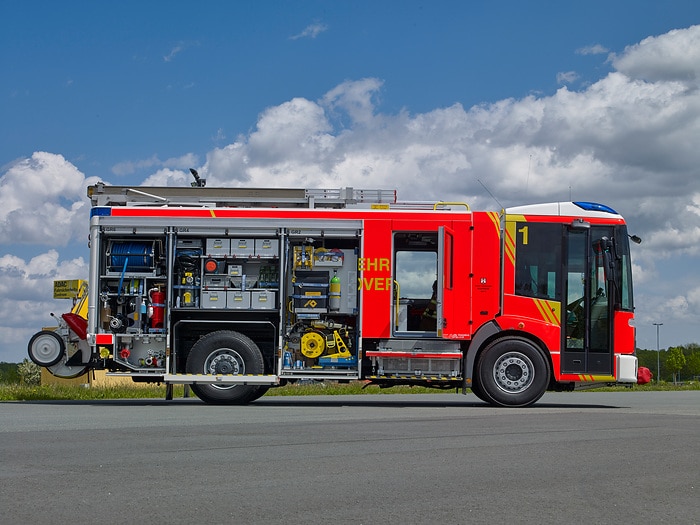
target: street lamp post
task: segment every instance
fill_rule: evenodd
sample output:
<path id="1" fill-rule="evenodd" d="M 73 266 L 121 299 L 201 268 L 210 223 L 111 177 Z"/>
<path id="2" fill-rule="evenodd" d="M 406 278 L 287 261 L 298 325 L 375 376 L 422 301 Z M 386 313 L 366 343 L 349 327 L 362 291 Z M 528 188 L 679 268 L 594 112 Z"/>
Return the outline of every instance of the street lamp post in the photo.
<path id="1" fill-rule="evenodd" d="M 660 375 L 660 358 L 659 337 L 659 327 L 663 325 L 663 323 L 653 323 L 654 326 L 656 326 L 656 330 L 657 350 L 657 384 L 659 383 Z"/>

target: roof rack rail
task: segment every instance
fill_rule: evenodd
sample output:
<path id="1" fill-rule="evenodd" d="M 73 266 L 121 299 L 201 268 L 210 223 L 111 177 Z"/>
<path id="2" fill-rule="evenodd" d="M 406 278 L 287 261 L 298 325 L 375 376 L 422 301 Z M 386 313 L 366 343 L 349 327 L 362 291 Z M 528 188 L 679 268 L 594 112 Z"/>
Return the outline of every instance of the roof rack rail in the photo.
<path id="1" fill-rule="evenodd" d="M 343 208 L 362 203 L 395 203 L 397 199 L 396 190 L 379 190 L 357 189 L 350 187 L 335 189 L 254 188 L 230 187 L 158 187 L 136 186 L 113 186 L 101 182 L 87 187 L 87 194 L 93 206 L 191 206 L 214 207 L 256 207 Z"/>

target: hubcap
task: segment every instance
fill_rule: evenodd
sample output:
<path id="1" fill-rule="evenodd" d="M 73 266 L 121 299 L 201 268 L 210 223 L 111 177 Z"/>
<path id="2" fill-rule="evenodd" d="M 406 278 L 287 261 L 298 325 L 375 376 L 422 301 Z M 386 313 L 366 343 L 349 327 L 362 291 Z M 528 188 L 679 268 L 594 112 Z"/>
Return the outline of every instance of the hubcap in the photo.
<path id="1" fill-rule="evenodd" d="M 58 359 L 62 352 L 61 343 L 57 338 L 49 334 L 45 334 L 37 338 L 32 345 L 32 354 L 37 360 L 43 363 L 51 363 Z"/>
<path id="2" fill-rule="evenodd" d="M 493 371 L 494 380 L 500 389 L 507 393 L 517 393 L 525 390 L 530 386 L 534 379 L 534 367 L 530 359 L 522 353 L 516 352 L 509 352 L 500 357 L 495 364 Z"/>
<path id="3" fill-rule="evenodd" d="M 217 375 L 228 374 L 245 374 L 245 364 L 241 356 L 234 349 L 223 348 L 211 353 L 206 360 L 204 364 L 204 373 Z M 213 387 L 221 389 L 230 389 L 236 385 L 212 385 Z"/>

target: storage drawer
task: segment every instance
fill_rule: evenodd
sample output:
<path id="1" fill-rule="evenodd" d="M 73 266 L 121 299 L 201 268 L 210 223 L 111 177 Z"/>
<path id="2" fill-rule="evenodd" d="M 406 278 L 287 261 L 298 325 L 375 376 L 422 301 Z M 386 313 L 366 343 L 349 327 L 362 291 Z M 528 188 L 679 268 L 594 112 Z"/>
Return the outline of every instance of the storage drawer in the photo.
<path id="1" fill-rule="evenodd" d="M 226 256 L 230 255 L 231 251 L 231 243 L 230 239 L 220 238 L 211 238 L 206 240 L 206 254 L 213 256 Z"/>
<path id="2" fill-rule="evenodd" d="M 229 309 L 249 309 L 251 305 L 251 296 L 249 291 L 243 291 L 235 290 L 226 292 L 226 307 Z"/>
<path id="3" fill-rule="evenodd" d="M 225 309 L 227 306 L 227 298 L 225 290 L 203 290 L 201 297 L 201 308 L 208 309 Z"/>
<path id="4" fill-rule="evenodd" d="M 238 264 L 230 264 L 229 263 L 227 272 L 229 276 L 234 277 L 239 277 L 243 275 L 243 266 Z"/>
<path id="5" fill-rule="evenodd" d="M 265 258 L 271 258 L 279 256 L 279 243 L 278 239 L 255 239 L 255 256 Z"/>
<path id="6" fill-rule="evenodd" d="M 250 257 L 254 256 L 255 245 L 253 239 L 246 239 L 232 238 L 230 244 L 230 253 L 232 257 L 237 258 L 243 258 Z"/>
<path id="7" fill-rule="evenodd" d="M 222 289 L 229 286 L 229 280 L 228 276 L 218 275 L 204 275 L 202 279 L 202 285 L 207 288 L 218 288 Z"/>
<path id="8" fill-rule="evenodd" d="M 275 309 L 275 292 L 268 290 L 256 290 L 251 292 L 251 309 Z"/>

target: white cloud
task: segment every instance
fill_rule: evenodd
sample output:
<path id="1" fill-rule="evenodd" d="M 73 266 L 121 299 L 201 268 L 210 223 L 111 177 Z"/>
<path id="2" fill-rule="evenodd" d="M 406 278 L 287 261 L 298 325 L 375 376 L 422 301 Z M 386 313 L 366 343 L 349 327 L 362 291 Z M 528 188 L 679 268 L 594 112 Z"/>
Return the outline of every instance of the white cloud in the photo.
<path id="1" fill-rule="evenodd" d="M 85 278 L 87 274 L 87 265 L 84 259 L 80 257 L 74 259 L 59 261 L 59 254 L 56 250 L 52 249 L 28 260 L 9 254 L 0 257 L 0 296 L 14 300 L 36 300 L 45 301 L 52 298 L 53 280 L 58 279 L 72 279 Z"/>
<path id="2" fill-rule="evenodd" d="M 159 170 L 155 173 L 147 178 L 142 184 L 142 186 L 189 186 L 193 180 L 191 175 L 189 172 L 167 169 L 168 168 Z"/>
<path id="3" fill-rule="evenodd" d="M 574 71 L 569 71 L 567 72 L 563 72 L 557 73 L 556 78 L 558 84 L 569 84 L 575 82 L 580 76 Z"/>
<path id="4" fill-rule="evenodd" d="M 52 299 L 54 279 L 85 279 L 88 271 L 86 261 L 81 257 L 60 261 L 57 250 L 50 250 L 28 260 L 12 255 L 0 256 L 0 295 L 4 300 L 0 302 L 0 361 L 13 362 L 21 361 L 26 354 L 26 346 L 31 335 L 44 326 L 57 326 L 48 313 L 53 312 L 59 315 L 70 310 L 71 306 L 70 301 Z"/>
<path id="5" fill-rule="evenodd" d="M 97 178 L 87 178 L 72 164 L 59 155 L 43 152 L 35 152 L 31 158 L 22 159 L 14 163 L 0 178 L 0 243 L 35 244 L 50 246 L 64 246 L 74 239 L 86 237 L 88 228 L 86 220 L 89 206 L 85 191 L 86 186 L 97 181 Z"/>
<path id="6" fill-rule="evenodd" d="M 167 62 L 171 62 L 181 53 L 186 50 L 200 45 L 200 42 L 196 41 L 181 41 L 174 45 L 170 50 L 167 55 L 163 56 L 163 61 Z"/>
<path id="7" fill-rule="evenodd" d="M 163 56 L 163 60 L 166 62 L 170 62 L 174 60 L 175 57 L 185 49 L 185 47 L 184 43 L 179 43 L 173 47 L 167 55 Z"/>
<path id="8" fill-rule="evenodd" d="M 346 81 L 325 94 L 321 102 L 322 105 L 332 111 L 342 111 L 350 118 L 353 124 L 369 124 L 372 120 L 374 116 L 374 111 L 378 101 L 376 99 L 380 89 L 383 83 L 380 80 L 372 78 L 368 78 L 358 81 Z"/>
<path id="9" fill-rule="evenodd" d="M 700 24 L 686 29 L 674 30 L 662 35 L 649 37 L 634 45 L 627 47 L 623 54 L 613 59 L 613 64 L 616 69 L 629 77 L 649 81 L 667 81 L 690 82 L 697 86 L 700 60 Z"/>
<path id="10" fill-rule="evenodd" d="M 329 29 L 327 25 L 319 22 L 316 22 L 309 25 L 303 30 L 299 33 L 290 37 L 291 40 L 295 40 L 303 38 L 309 38 L 314 39 L 320 34 L 328 30 Z"/>
<path id="11" fill-rule="evenodd" d="M 582 47 L 576 50 L 576 54 L 587 55 L 592 55 L 605 54 L 609 52 L 607 48 L 599 44 L 592 44 L 594 45 L 586 46 Z"/>

